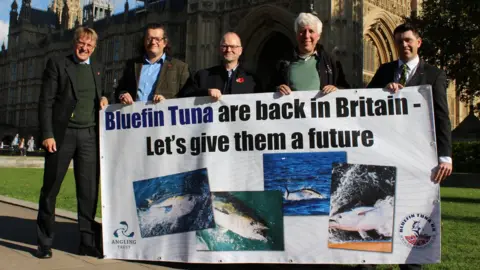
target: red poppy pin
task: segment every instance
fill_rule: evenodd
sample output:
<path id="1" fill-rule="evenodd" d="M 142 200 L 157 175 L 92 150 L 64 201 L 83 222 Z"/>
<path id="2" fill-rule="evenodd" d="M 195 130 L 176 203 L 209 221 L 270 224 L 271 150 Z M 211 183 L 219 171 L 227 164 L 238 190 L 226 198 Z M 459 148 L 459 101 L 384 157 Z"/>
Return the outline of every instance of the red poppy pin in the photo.
<path id="1" fill-rule="evenodd" d="M 171 66 L 173 65 L 169 63 L 167 66 L 169 68 L 173 67 Z"/>
<path id="2" fill-rule="evenodd" d="M 245 81 L 243 77 L 240 77 L 236 79 L 236 82 L 239 83 L 243 83 Z"/>

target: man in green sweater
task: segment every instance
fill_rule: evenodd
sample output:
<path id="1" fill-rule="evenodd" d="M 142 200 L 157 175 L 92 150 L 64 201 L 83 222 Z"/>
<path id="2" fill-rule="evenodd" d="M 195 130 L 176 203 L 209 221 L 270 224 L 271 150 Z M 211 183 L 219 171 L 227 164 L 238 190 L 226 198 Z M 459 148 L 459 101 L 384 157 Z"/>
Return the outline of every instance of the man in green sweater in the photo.
<path id="1" fill-rule="evenodd" d="M 74 32 L 74 53 L 65 57 L 60 57 L 49 59 L 44 72 L 38 111 L 43 148 L 46 150 L 43 183 L 40 195 L 37 222 L 37 237 L 38 247 L 36 257 L 44 259 L 53 257 L 51 249 L 54 236 L 54 223 L 56 198 L 58 194 L 63 180 L 72 159 L 74 163 L 74 172 L 77 190 L 78 220 L 80 235 L 80 241 L 79 254 L 99 257 L 103 257 L 101 245 L 101 232 L 100 225 L 94 221 L 98 198 L 99 175 L 98 146 L 98 117 L 99 111 L 109 104 L 109 95 L 102 88 L 103 66 L 89 59 L 95 49 L 97 40 L 97 34 L 93 29 L 81 27 Z"/>
<path id="2" fill-rule="evenodd" d="M 279 64 L 275 81 L 276 90 L 282 95 L 289 95 L 292 91 L 319 90 L 324 94 L 330 93 L 339 89 L 347 89 L 351 87 L 347 82 L 340 62 L 336 60 L 324 50 L 323 46 L 318 43 L 322 32 L 322 23 L 319 18 L 310 13 L 300 13 L 296 19 L 294 24 L 294 28 L 296 33 L 297 46 L 288 59 L 283 59 Z"/>

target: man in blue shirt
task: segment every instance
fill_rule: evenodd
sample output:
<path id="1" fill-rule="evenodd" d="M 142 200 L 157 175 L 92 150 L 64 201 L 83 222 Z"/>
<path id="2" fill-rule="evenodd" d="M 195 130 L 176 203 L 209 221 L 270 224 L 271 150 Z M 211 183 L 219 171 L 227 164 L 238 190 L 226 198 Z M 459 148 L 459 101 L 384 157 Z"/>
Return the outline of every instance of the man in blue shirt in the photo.
<path id="1" fill-rule="evenodd" d="M 170 48 L 167 33 L 164 25 L 153 23 L 147 26 L 144 33 L 143 44 L 143 56 L 139 59 L 128 61 L 116 91 L 116 97 L 117 101 L 123 104 L 131 104 L 137 101 L 147 102 L 152 101 L 156 103 L 168 98 L 174 98 L 183 87 L 190 76 L 188 65 L 180 60 L 173 58 L 169 55 Z"/>

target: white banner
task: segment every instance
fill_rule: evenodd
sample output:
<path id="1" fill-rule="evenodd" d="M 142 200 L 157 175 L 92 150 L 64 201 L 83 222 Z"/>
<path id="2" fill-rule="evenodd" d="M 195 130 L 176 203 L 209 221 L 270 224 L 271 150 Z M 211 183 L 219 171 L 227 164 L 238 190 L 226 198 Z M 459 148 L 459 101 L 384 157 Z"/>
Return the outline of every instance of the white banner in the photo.
<path id="1" fill-rule="evenodd" d="M 114 104 L 102 111 L 100 133 L 103 239 L 105 258 L 203 263 L 323 263 L 354 264 L 435 263 L 440 261 L 440 209 L 439 186 L 431 182 L 431 173 L 437 162 L 431 91 L 430 86 L 404 88 L 397 95 L 378 89 L 340 90 L 325 96 L 318 96 L 318 91 L 304 91 L 281 97 L 273 93 L 223 96 L 217 103 L 206 97 L 167 100 L 156 105 L 139 102 L 129 106 Z"/>

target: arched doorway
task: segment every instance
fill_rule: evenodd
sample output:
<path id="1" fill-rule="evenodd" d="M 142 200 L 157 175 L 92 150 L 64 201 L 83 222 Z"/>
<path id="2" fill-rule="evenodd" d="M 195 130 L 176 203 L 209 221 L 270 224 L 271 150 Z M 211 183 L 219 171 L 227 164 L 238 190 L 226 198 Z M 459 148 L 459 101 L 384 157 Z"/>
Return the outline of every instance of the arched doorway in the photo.
<path id="1" fill-rule="evenodd" d="M 265 88 L 269 85 L 272 73 L 275 69 L 276 62 L 283 57 L 285 53 L 291 53 L 293 44 L 295 44 L 295 35 L 293 27 L 294 23 L 295 15 L 285 8 L 270 4 L 265 4 L 255 8 L 250 12 L 240 21 L 235 30 L 240 35 L 244 49 L 243 52 L 243 57 L 246 68 L 256 73 Z"/>
<path id="2" fill-rule="evenodd" d="M 273 91 L 272 87 L 276 87 L 273 83 L 274 76 L 276 72 L 276 66 L 279 61 L 287 57 L 292 54 L 293 45 L 288 37 L 283 34 L 279 32 L 273 32 L 266 40 L 262 47 L 260 48 L 256 65 L 256 75 L 260 78 L 264 90 L 270 92 L 268 91 Z"/>

